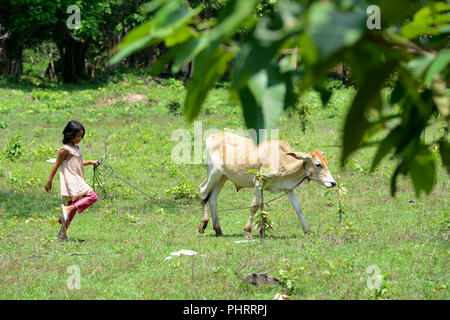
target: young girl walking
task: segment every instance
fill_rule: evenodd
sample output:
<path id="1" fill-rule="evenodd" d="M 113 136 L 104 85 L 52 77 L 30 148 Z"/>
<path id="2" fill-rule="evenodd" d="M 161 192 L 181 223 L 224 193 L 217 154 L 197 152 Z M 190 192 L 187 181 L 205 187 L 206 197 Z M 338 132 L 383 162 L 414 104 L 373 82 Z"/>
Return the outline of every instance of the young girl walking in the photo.
<path id="1" fill-rule="evenodd" d="M 85 182 L 84 175 L 84 165 L 91 165 L 98 166 L 98 161 L 82 161 L 82 152 L 78 144 L 84 136 L 85 130 L 82 124 L 72 119 L 66 126 L 63 132 L 63 146 L 58 149 L 58 155 L 45 187 L 46 192 L 51 191 L 53 178 L 60 167 L 60 189 L 63 200 L 67 201 L 67 206 L 61 204 L 61 218 L 59 221 L 61 228 L 57 237 L 61 240 L 68 240 L 67 234 L 67 230 L 71 222 L 77 211 L 81 213 L 88 207 L 97 201 L 98 197 L 91 187 Z"/>

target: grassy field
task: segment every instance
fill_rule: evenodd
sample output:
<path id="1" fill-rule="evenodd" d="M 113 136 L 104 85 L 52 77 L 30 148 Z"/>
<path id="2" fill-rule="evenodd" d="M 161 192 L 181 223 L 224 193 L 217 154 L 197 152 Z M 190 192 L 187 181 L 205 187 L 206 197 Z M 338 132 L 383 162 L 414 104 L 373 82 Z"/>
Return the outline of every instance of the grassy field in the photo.
<path id="1" fill-rule="evenodd" d="M 265 246 L 260 247 L 257 231 L 253 231 L 255 241 L 244 242 L 243 231 L 249 210 L 218 213 L 224 237 L 216 238 L 211 223 L 201 236 L 196 230 L 201 218 L 198 187 L 206 174 L 205 164 L 175 164 L 170 154 L 177 143 L 170 138 L 176 129 L 185 129 L 194 134 L 194 125 L 186 123 L 177 108 L 186 92 L 180 82 L 169 80 L 159 85 L 146 78 L 129 75 L 106 83 L 73 86 L 0 83 L 0 287 L 0 299 L 272 299 L 276 293 L 286 293 L 293 299 L 449 299 L 449 283 L 449 180 L 444 168 L 439 164 L 436 187 L 429 196 L 416 197 L 410 179 L 400 176 L 396 198 L 390 197 L 389 182 L 395 163 L 387 158 L 372 174 L 368 172 L 375 149 L 367 148 L 357 152 L 343 169 L 339 167 L 341 147 L 340 134 L 344 115 L 354 93 L 353 89 L 336 89 L 327 108 L 322 108 L 318 96 L 311 91 L 302 96 L 300 103 L 308 105 L 311 115 L 304 134 L 297 116 L 283 115 L 279 125 L 280 138 L 286 140 L 298 151 L 310 151 L 314 148 L 324 151 L 334 178 L 339 175 L 347 191 L 344 201 L 345 214 L 339 224 L 337 194 L 313 182 L 303 184 L 296 191 L 313 234 L 304 235 L 296 214 L 286 197 L 274 202 L 270 210 L 275 229 L 266 237 Z M 178 195 L 193 198 L 191 204 L 175 208 L 165 208 L 151 202 L 119 180 L 107 176 L 105 185 L 114 198 L 99 201 L 82 214 L 76 216 L 68 232 L 73 242 L 56 241 L 59 224 L 59 174 L 55 178 L 52 191 L 46 194 L 44 187 L 52 166 L 46 159 L 56 158 L 56 150 L 61 144 L 63 127 L 71 118 L 82 122 L 87 130 L 81 143 L 85 161 L 107 157 L 107 162 L 128 180 L 156 198 L 175 200 Z M 240 106 L 230 101 L 226 88 L 217 88 L 210 95 L 199 119 L 203 129 L 244 129 Z M 219 197 L 219 209 L 251 205 L 252 190 L 236 191 L 232 183 L 227 183 Z M 266 272 L 281 280 L 281 285 L 253 286 L 242 281 L 244 274 Z M 172 252 L 184 249 L 195 250 L 199 255 L 167 258 Z M 80 288 L 70 289 L 73 270 L 79 270 Z M 427 133 L 428 140 L 442 130 L 438 120 Z M 379 271 L 379 286 L 371 287 L 374 277 L 367 269 Z M 93 172 L 91 165 L 85 170 L 88 183 L 92 183 Z M 266 200 L 275 196 L 267 194 Z"/>

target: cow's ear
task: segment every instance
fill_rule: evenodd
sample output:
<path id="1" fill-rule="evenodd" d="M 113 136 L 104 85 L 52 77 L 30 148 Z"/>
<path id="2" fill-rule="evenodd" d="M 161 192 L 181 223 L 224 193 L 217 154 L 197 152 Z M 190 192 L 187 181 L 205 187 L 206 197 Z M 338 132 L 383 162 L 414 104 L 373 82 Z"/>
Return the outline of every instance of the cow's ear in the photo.
<path id="1" fill-rule="evenodd" d="M 299 160 L 303 160 L 304 161 L 308 160 L 312 160 L 312 158 L 310 154 L 309 153 L 299 152 L 287 152 L 286 154 L 295 158 Z"/>

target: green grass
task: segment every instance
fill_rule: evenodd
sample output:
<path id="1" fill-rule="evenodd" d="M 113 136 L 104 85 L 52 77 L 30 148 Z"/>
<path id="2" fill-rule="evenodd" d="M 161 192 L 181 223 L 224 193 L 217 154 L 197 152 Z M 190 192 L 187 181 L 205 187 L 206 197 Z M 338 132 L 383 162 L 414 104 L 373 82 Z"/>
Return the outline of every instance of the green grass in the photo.
<path id="1" fill-rule="evenodd" d="M 272 299 L 277 292 L 287 293 L 294 299 L 448 299 L 449 226 L 448 213 L 449 182 L 445 170 L 439 165 L 435 188 L 430 195 L 416 198 L 409 178 L 400 176 L 396 199 L 389 195 L 389 182 L 395 163 L 387 158 L 372 174 L 368 172 L 375 150 L 369 147 L 356 153 L 344 169 L 338 166 L 341 149 L 340 135 L 343 117 L 354 93 L 353 89 L 336 90 L 327 108 L 322 108 L 317 94 L 307 92 L 299 101 L 309 105 L 311 115 L 304 135 L 298 117 L 283 115 L 279 126 L 280 136 L 298 151 L 310 151 L 313 147 L 324 151 L 334 178 L 339 174 L 348 191 L 344 201 L 346 213 L 339 224 L 337 195 L 310 181 L 297 188 L 297 194 L 314 235 L 304 235 L 299 220 L 286 197 L 275 202 L 270 207 L 274 231 L 266 237 L 265 246 L 260 247 L 257 231 L 253 231 L 255 242 L 234 243 L 242 238 L 249 210 L 223 212 L 219 216 L 224 237 L 216 238 L 210 223 L 204 235 L 196 233 L 201 217 L 200 204 L 195 200 L 192 205 L 178 208 L 160 208 L 119 180 L 107 176 L 106 185 L 114 200 L 100 200 L 82 214 L 76 216 L 68 232 L 69 237 L 76 241 L 67 243 L 56 241 L 60 203 L 58 174 L 54 179 L 52 192 L 46 193 L 43 187 L 53 165 L 44 160 L 56 157 L 56 150 L 61 144 L 63 128 L 70 119 L 77 119 L 85 125 L 86 135 L 81 143 L 85 161 L 100 158 L 107 154 L 107 162 L 131 182 L 155 197 L 174 199 L 176 195 L 166 190 L 182 185 L 185 192 L 194 196 L 206 174 L 205 164 L 177 165 L 171 160 L 171 151 L 177 142 L 171 140 L 172 131 L 181 128 L 194 132 L 194 125 L 169 112 L 171 102 L 184 100 L 185 90 L 174 80 L 160 85 L 143 78 L 130 76 L 106 83 L 73 86 L 0 83 L 0 273 L 1 299 Z M 240 106 L 229 102 L 227 89 L 220 88 L 210 94 L 200 117 L 204 131 L 210 128 L 244 128 Z M 227 183 L 219 197 L 219 209 L 250 205 L 252 190 L 236 191 L 232 184 Z M 241 280 L 249 272 L 267 272 L 282 280 L 284 286 L 271 285 L 254 287 Z M 367 267 L 377 265 L 383 277 L 380 290 L 367 289 Z M 66 284 L 70 276 L 66 269 L 74 264 L 80 268 L 81 289 L 70 290 Z M 148 98 L 145 102 L 128 103 L 121 100 L 126 93 L 143 94 Z M 200 254 L 194 257 L 182 256 L 166 260 L 170 253 L 183 249 L 194 250 Z M 426 134 L 429 139 L 441 132 L 437 122 Z M 92 184 L 92 167 L 86 167 L 86 180 Z M 18 143 L 10 144 L 17 135 Z M 275 196 L 267 194 L 266 200 Z"/>

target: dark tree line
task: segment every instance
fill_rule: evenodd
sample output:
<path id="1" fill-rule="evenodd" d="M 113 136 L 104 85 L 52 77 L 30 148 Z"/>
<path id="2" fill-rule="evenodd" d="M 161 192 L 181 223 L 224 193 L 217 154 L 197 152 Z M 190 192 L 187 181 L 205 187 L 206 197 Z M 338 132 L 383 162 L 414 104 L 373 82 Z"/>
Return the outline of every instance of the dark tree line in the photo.
<path id="1" fill-rule="evenodd" d="M 111 51 L 123 38 L 128 32 L 150 18 L 153 13 L 146 11 L 145 5 L 149 0 L 129 0 L 125 1 L 111 0 L 88 0 L 76 1 L 80 9 L 80 28 L 70 29 L 66 24 L 73 13 L 68 13 L 67 8 L 75 3 L 71 0 L 52 1 L 48 0 L 0 0 L 0 76 L 5 75 L 18 79 L 23 72 L 24 52 L 27 49 L 41 48 L 50 42 L 58 51 L 40 50 L 45 52 L 50 62 L 47 70 L 43 70 L 43 75 L 57 73 L 59 79 L 65 82 L 75 82 L 80 79 L 96 77 L 100 75 L 107 75 L 116 67 L 133 68 L 149 68 L 158 57 L 167 53 L 167 49 L 163 43 L 155 44 L 129 57 L 116 66 L 109 66 L 108 61 L 111 55 Z M 189 0 L 192 6 L 203 5 L 202 15 L 208 18 L 214 17 L 226 1 L 217 0 L 213 1 L 197 0 Z M 181 72 L 190 75 L 190 66 L 186 66 Z M 57 60 L 53 61 L 56 56 Z"/>

